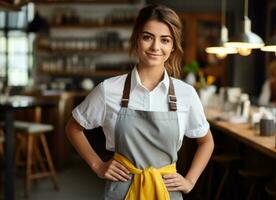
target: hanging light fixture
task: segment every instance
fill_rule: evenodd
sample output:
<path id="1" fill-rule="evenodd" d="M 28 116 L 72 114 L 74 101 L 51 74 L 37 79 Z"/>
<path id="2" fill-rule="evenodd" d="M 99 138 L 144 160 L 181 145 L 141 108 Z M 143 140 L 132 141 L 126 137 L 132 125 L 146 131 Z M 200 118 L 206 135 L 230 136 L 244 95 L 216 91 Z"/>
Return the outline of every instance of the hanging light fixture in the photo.
<path id="1" fill-rule="evenodd" d="M 269 44 L 264 46 L 264 47 L 261 48 L 262 51 L 271 52 L 275 52 L 275 56 L 276 54 L 276 35 L 274 35 L 271 39 L 270 43 Z"/>
<path id="2" fill-rule="evenodd" d="M 225 58 L 228 54 L 233 54 L 237 53 L 237 49 L 235 48 L 230 47 L 226 47 L 225 48 L 224 43 L 228 41 L 228 30 L 225 25 L 225 21 L 226 11 L 225 13 L 226 7 L 226 0 L 222 0 L 222 5 L 221 23 L 220 38 L 216 43 L 214 46 L 208 47 L 204 50 L 208 53 L 211 54 L 215 54 L 217 58 L 221 59 Z"/>
<path id="3" fill-rule="evenodd" d="M 228 42 L 224 43 L 226 47 L 230 47 L 237 48 L 238 51 L 240 55 L 245 56 L 249 55 L 251 53 L 252 49 L 256 49 L 260 48 L 264 46 L 264 43 L 261 37 L 251 31 L 251 21 L 248 17 L 248 0 L 244 0 L 244 15 L 243 28 L 243 32 L 232 39 Z"/>

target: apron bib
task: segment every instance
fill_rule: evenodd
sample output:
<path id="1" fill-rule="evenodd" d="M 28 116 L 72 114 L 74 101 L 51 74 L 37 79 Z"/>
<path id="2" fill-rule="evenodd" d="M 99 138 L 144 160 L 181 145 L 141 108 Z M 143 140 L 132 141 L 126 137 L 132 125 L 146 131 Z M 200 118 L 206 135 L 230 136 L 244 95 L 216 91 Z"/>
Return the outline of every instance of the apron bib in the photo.
<path id="1" fill-rule="evenodd" d="M 147 168 L 151 166 L 155 168 L 159 168 L 177 162 L 177 147 L 179 136 L 179 132 L 178 119 L 176 111 L 176 99 L 173 84 L 171 78 L 169 88 L 168 103 L 170 111 L 166 112 L 157 112 L 134 110 L 128 108 L 128 104 L 130 88 L 131 76 L 129 72 L 125 83 L 122 101 L 122 106 L 118 114 L 115 129 L 115 151 L 122 155 L 131 161 L 136 168 L 143 169 Z M 123 200 L 125 197 L 132 182 L 132 178 L 126 182 L 116 181 L 106 181 L 104 199 L 109 200 Z M 182 200 L 182 196 L 181 192 L 170 192 L 170 200 Z"/>

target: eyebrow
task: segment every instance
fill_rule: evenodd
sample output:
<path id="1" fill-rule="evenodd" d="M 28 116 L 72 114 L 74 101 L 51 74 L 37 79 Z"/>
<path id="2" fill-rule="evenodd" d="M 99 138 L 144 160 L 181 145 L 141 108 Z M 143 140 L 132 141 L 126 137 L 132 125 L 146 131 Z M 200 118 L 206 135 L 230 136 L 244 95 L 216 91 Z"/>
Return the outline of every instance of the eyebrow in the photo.
<path id="1" fill-rule="evenodd" d="M 149 32 L 145 31 L 141 32 L 144 34 L 148 34 L 152 36 L 156 36 L 155 35 Z M 161 37 L 168 37 L 172 38 L 172 36 L 170 35 L 161 35 Z"/>

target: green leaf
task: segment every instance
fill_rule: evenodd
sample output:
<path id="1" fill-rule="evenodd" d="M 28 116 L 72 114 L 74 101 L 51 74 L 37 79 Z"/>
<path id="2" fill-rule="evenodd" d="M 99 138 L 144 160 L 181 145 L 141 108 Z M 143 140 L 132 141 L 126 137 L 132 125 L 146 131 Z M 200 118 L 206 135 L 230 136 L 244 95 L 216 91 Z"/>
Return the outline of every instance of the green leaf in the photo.
<path id="1" fill-rule="evenodd" d="M 185 65 L 184 66 L 184 71 L 188 73 L 191 73 L 196 74 L 200 68 L 200 66 L 198 62 L 196 61 L 192 61 L 192 62 Z"/>

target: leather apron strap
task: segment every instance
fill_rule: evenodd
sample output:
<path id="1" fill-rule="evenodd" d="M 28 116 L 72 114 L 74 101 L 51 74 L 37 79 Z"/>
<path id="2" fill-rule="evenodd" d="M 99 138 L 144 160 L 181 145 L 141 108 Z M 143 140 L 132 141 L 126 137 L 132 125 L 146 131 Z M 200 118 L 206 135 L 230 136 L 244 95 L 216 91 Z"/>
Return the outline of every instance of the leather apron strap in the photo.
<path id="1" fill-rule="evenodd" d="M 172 111 L 177 111 L 177 99 L 175 95 L 175 92 L 173 83 L 171 78 L 169 76 L 169 81 L 168 98 L 168 102 L 169 110 Z M 121 106 L 124 107 L 128 107 L 129 99 L 130 90 L 131 84 L 131 73 L 132 72 L 128 73 L 124 86 L 123 95 L 121 102 Z"/>

